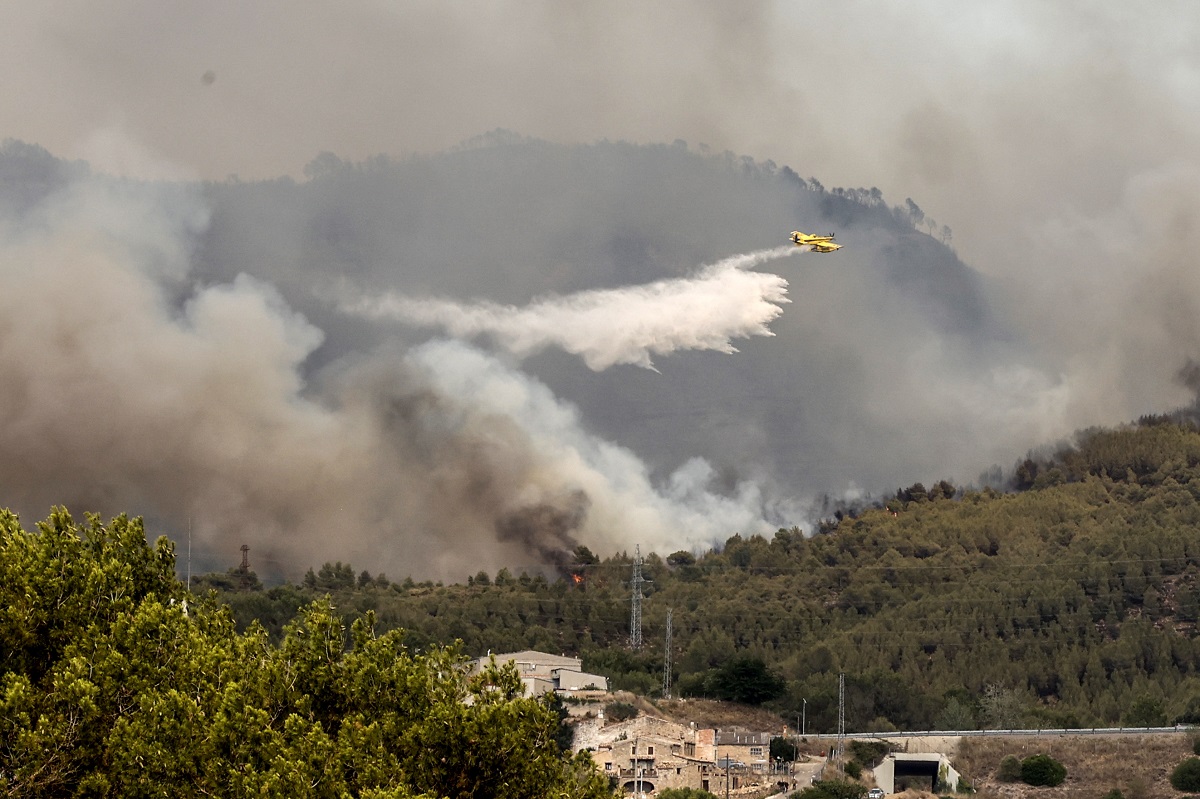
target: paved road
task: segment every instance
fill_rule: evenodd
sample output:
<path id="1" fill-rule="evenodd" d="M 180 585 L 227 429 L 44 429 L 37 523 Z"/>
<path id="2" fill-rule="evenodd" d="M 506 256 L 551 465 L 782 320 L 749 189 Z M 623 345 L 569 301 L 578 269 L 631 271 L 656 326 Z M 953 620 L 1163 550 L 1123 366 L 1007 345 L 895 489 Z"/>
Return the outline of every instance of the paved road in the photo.
<path id="1" fill-rule="evenodd" d="M 813 781 L 825 766 L 826 759 L 813 757 L 808 762 L 797 762 L 794 767 L 795 791 L 798 792 L 811 785 Z M 792 796 L 793 791 L 789 790 L 772 796 L 766 799 L 773 799 Z"/>
<path id="2" fill-rule="evenodd" d="M 951 755 L 957 748 L 958 742 L 964 737 L 1015 736 L 1066 736 L 1089 735 L 1112 736 L 1140 736 L 1150 734 L 1175 734 L 1195 732 L 1197 727 L 1185 725 L 1177 725 L 1170 727 L 1133 727 L 1073 729 L 1030 729 L 896 732 L 848 733 L 843 737 L 850 739 L 886 739 L 910 751 L 935 751 Z M 813 775 L 817 774 L 825 764 L 825 758 L 813 758 L 809 763 L 796 763 L 796 786 L 798 791 L 808 786 Z M 815 740 L 837 740 L 837 734 L 809 734 L 805 737 Z M 791 796 L 793 792 L 789 791 L 768 798 Z"/>
<path id="3" fill-rule="evenodd" d="M 931 731 L 851 733 L 846 733 L 844 738 L 876 738 L 883 739 L 925 737 L 1021 736 L 1107 735 L 1134 735 L 1183 733 L 1196 731 L 1197 727 L 1189 725 L 1176 725 L 1168 727 L 1135 727 L 1068 729 L 1017 729 L 995 730 Z M 834 734 L 819 734 L 809 733 L 806 737 L 818 740 L 835 740 L 838 736 Z"/>

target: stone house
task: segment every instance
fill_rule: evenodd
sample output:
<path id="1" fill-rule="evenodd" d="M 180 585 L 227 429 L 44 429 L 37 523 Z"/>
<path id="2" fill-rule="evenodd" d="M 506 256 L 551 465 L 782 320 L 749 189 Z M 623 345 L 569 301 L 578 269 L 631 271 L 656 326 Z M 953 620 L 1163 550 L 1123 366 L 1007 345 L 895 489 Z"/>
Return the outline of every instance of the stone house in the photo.
<path id="1" fill-rule="evenodd" d="M 493 656 L 499 666 L 511 661 L 515 665 L 526 688 L 526 696 L 536 696 L 553 691 L 565 695 L 587 690 L 608 691 L 607 677 L 583 672 L 581 659 L 567 656 L 557 656 L 532 650 L 526 650 L 520 652 L 487 656 L 476 659 L 472 670 L 477 673 L 485 668 Z"/>
<path id="2" fill-rule="evenodd" d="M 771 739 L 776 736 L 771 733 L 755 732 L 733 729 L 735 730 L 720 730 L 717 734 L 717 744 L 721 761 L 728 757 L 737 769 L 737 764 L 742 764 L 741 767 L 756 774 L 767 774 L 771 772 L 770 743 Z"/>
<path id="3" fill-rule="evenodd" d="M 585 720 L 576 725 L 575 750 L 588 749 L 600 770 L 615 778 L 626 793 L 649 795 L 664 788 L 691 788 L 711 791 L 724 784 L 723 771 L 719 776 L 714 755 L 715 732 L 710 729 L 697 729 L 692 725 L 684 725 L 653 717 L 643 716 L 628 721 L 605 725 L 603 718 Z"/>

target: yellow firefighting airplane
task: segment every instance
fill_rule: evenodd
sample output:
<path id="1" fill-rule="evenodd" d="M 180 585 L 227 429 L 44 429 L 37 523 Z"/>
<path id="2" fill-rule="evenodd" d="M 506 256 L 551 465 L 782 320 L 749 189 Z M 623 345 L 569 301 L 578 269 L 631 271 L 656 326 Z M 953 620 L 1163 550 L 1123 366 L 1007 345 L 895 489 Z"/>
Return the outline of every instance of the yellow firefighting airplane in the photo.
<path id="1" fill-rule="evenodd" d="M 799 231 L 793 231 L 790 236 L 790 240 L 798 246 L 808 246 L 813 251 L 820 253 L 825 253 L 834 252 L 843 246 L 833 242 L 834 234 L 832 233 L 823 236 L 803 233 Z"/>

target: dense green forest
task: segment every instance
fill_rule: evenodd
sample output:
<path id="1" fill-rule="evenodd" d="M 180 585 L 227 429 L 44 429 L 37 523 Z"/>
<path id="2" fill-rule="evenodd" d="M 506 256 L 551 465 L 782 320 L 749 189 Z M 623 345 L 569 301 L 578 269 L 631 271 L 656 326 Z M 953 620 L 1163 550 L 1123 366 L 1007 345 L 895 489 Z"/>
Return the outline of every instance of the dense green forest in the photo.
<path id="1" fill-rule="evenodd" d="M 592 799 L 612 795 L 608 781 L 585 755 L 574 758 L 562 750 L 560 708 L 546 700 L 525 698 L 515 668 L 491 669 L 471 676 L 458 649 L 433 646 L 414 654 L 395 632 L 377 635 L 369 613 L 346 628 L 325 600 L 305 604 L 272 644 L 257 624 L 239 634 L 227 608 L 189 596 L 176 578 L 172 545 L 163 537 L 150 546 L 140 522 L 125 517 L 79 525 L 59 509 L 33 533 L 24 531 L 10 512 L 0 514 L 0 795 L 16 797 L 181 797 L 226 796 L 365 798 L 562 796 Z"/>
<path id="2" fill-rule="evenodd" d="M 299 607 L 324 594 L 349 618 L 373 611 L 383 629 L 403 628 L 407 644 L 420 649 L 459 640 L 470 655 L 530 648 L 581 655 L 586 668 L 611 676 L 615 685 L 651 695 L 661 692 L 665 618 L 672 611 L 675 692 L 763 703 L 791 722 L 805 708 L 810 732 L 836 728 L 837 674 L 846 674 L 847 724 L 853 729 L 1138 725 L 1200 721 L 1200 534 L 1200 429 L 1183 417 L 1155 417 L 1123 428 L 1084 430 L 1072 444 L 1027 458 L 1014 469 L 1013 490 L 961 490 L 945 482 L 901 488 L 891 500 L 830 517 L 812 537 L 784 528 L 771 537 L 732 535 L 717 552 L 651 553 L 644 559 L 643 648 L 628 649 L 632 562 L 629 552 L 601 559 L 580 546 L 568 573 L 556 578 L 508 572 L 465 576 L 462 585 L 398 582 L 336 562 L 310 572 L 302 583 L 265 589 L 249 574 L 211 575 L 192 588 L 216 588 L 242 625 L 257 619 L 275 636 Z"/>

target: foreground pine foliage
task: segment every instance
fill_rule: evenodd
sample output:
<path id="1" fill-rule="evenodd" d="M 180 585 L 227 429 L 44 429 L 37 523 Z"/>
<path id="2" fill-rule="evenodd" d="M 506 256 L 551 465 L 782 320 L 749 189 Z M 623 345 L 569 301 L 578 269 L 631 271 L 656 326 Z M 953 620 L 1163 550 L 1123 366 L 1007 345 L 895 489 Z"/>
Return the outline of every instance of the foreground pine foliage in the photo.
<path id="1" fill-rule="evenodd" d="M 33 533 L 24 532 L 13 514 L 0 515 L 0 795 L 28 797 L 89 796 L 138 797 L 258 796 L 277 797 L 608 797 L 608 787 L 587 758 L 564 760 L 555 741 L 559 719 L 546 702 L 521 697 L 522 685 L 514 671 L 494 669 L 471 678 L 457 649 L 434 647 L 416 655 L 404 645 L 398 630 L 377 636 L 370 613 L 355 621 L 348 633 L 327 600 L 308 603 L 285 628 L 277 646 L 257 624 L 239 634 L 228 610 L 212 602 L 192 602 L 175 576 L 173 549 L 164 538 L 149 546 L 140 521 L 119 517 L 106 525 L 96 518 L 78 526 L 64 510 L 57 510 Z"/>

